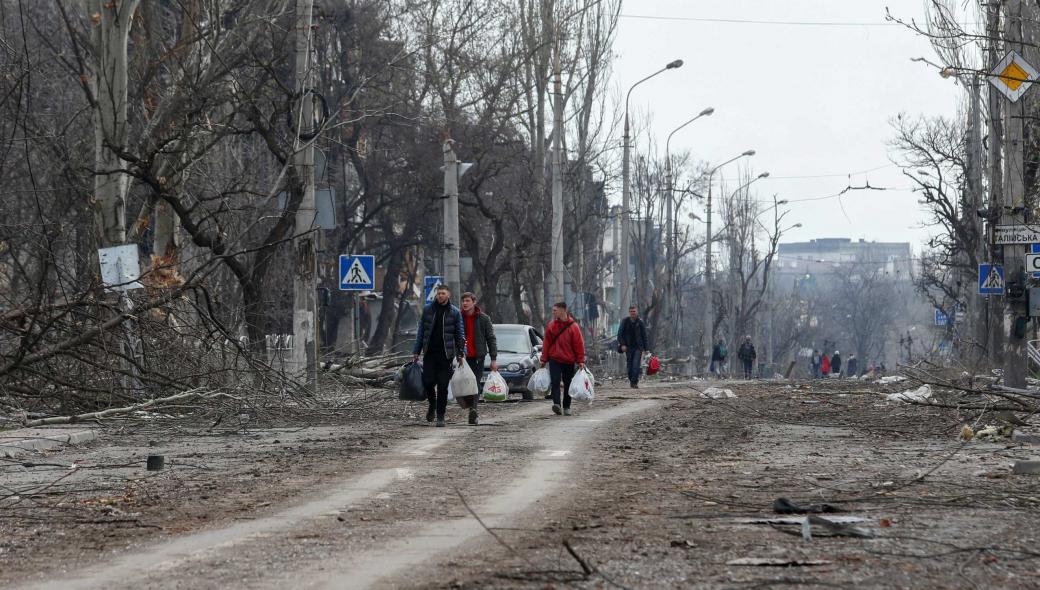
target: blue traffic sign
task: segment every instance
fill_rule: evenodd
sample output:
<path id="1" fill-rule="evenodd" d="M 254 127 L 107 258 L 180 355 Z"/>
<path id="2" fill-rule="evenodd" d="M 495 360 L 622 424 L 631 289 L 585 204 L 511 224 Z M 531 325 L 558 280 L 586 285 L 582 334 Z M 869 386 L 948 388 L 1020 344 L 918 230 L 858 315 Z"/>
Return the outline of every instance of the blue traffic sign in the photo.
<path id="1" fill-rule="evenodd" d="M 934 311 L 934 326 L 944 327 L 949 325 L 949 316 L 942 310 L 937 307 Z"/>
<path id="2" fill-rule="evenodd" d="M 1040 244 L 1033 243 L 1030 247 L 1031 248 L 1030 253 L 1035 254 L 1040 254 Z M 1032 278 L 1040 279 L 1040 272 L 1031 272 Z"/>
<path id="3" fill-rule="evenodd" d="M 375 260 L 373 255 L 341 255 L 339 261 L 339 290 L 354 291 L 369 291 L 375 289 Z"/>
<path id="4" fill-rule="evenodd" d="M 438 286 L 444 284 L 444 276 L 426 276 L 424 280 L 424 300 L 428 302 L 433 300 L 434 289 Z"/>
<path id="5" fill-rule="evenodd" d="M 989 263 L 981 263 L 978 268 L 978 293 L 984 295 L 1003 295 L 1005 290 L 1004 270 L 1001 265 Z"/>

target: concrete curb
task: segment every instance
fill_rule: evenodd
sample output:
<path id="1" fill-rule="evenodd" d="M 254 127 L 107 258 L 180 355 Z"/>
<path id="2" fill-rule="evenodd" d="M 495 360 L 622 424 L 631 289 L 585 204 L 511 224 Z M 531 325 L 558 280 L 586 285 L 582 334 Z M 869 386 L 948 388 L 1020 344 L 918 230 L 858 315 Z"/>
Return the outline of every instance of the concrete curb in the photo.
<path id="1" fill-rule="evenodd" d="M 29 452 L 37 452 L 67 445 L 79 444 L 97 439 L 99 435 L 93 430 L 41 429 L 39 430 L 17 430 L 6 433 L 0 432 L 0 457 L 8 458 Z"/>

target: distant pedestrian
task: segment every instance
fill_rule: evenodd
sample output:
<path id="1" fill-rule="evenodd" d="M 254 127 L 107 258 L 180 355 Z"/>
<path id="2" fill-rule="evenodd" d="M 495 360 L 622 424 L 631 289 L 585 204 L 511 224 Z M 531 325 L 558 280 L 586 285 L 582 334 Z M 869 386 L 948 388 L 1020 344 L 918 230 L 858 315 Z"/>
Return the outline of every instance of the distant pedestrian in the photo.
<path id="1" fill-rule="evenodd" d="M 745 379 L 751 379 L 753 375 L 753 369 L 754 363 L 757 358 L 757 354 L 750 335 L 746 335 L 743 342 L 738 350 L 738 357 L 741 361 Z"/>
<path id="2" fill-rule="evenodd" d="M 842 358 L 839 351 L 837 349 L 831 358 L 831 372 L 840 379 L 841 376 L 842 362 Z"/>
<path id="3" fill-rule="evenodd" d="M 812 355 L 810 359 L 810 366 L 812 377 L 815 379 L 819 379 L 821 375 L 821 370 L 822 358 L 820 352 L 817 350 L 813 350 Z"/>
<path id="4" fill-rule="evenodd" d="M 577 369 L 585 369 L 585 348 L 581 329 L 568 312 L 566 302 L 558 302 L 552 308 L 553 318 L 546 327 L 543 342 L 543 347 L 540 359 L 542 368 L 548 364 L 551 379 L 552 411 L 556 414 L 571 415 L 571 397 L 569 393 L 569 387 Z M 561 381 L 563 390 L 561 400 Z"/>
<path id="5" fill-rule="evenodd" d="M 831 363 L 828 354 L 824 352 L 821 358 L 821 374 L 822 378 L 827 379 L 831 371 Z"/>
<path id="6" fill-rule="evenodd" d="M 720 338 L 713 348 L 709 370 L 712 375 L 718 378 L 722 376 L 728 354 L 728 350 L 724 340 Z"/>
<path id="7" fill-rule="evenodd" d="M 498 370 L 497 361 L 498 350 L 496 338 L 491 318 L 481 310 L 477 303 L 477 298 L 474 293 L 469 292 L 462 294 L 462 316 L 464 320 L 466 345 L 466 360 L 474 374 L 479 389 L 484 369 L 485 357 L 490 356 L 490 369 L 493 373 Z M 479 397 L 479 395 L 458 398 L 463 408 L 469 408 L 468 423 L 476 426 L 478 422 L 477 402 Z"/>
<path id="8" fill-rule="evenodd" d="M 619 350 L 626 355 L 628 377 L 631 388 L 637 388 L 640 375 L 642 354 L 649 348 L 645 323 L 638 315 L 638 308 L 632 305 L 629 309 L 629 316 L 621 321 L 618 329 L 617 340 Z"/>
<path id="9" fill-rule="evenodd" d="M 847 367 L 846 371 L 850 378 L 858 378 L 858 360 L 854 354 L 851 354 L 847 362 Z"/>
<path id="10" fill-rule="evenodd" d="M 450 303 L 451 291 L 447 286 L 442 285 L 437 287 L 434 301 L 425 306 L 418 323 L 416 339 L 413 349 L 413 361 L 417 362 L 423 356 L 423 379 L 429 405 L 426 422 L 433 422 L 436 414 L 436 427 L 445 427 L 445 416 L 448 398 L 447 390 L 453 371 L 451 362 L 454 357 L 461 366 L 466 347 L 463 320 L 460 310 Z"/>

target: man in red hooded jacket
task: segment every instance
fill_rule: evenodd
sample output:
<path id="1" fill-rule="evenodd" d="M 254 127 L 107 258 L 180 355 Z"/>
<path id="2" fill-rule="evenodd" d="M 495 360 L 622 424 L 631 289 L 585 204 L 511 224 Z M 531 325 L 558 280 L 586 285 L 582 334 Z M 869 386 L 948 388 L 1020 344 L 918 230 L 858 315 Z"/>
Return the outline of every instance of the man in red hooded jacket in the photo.
<path id="1" fill-rule="evenodd" d="M 552 410 L 555 414 L 571 415 L 571 398 L 569 388 L 577 368 L 584 370 L 585 366 L 585 347 L 580 327 L 570 315 L 565 302 L 558 302 L 552 307 L 553 319 L 546 327 L 543 342 L 543 347 L 540 360 L 542 368 L 548 363 L 551 380 Z M 563 388 L 561 409 L 561 379 Z"/>

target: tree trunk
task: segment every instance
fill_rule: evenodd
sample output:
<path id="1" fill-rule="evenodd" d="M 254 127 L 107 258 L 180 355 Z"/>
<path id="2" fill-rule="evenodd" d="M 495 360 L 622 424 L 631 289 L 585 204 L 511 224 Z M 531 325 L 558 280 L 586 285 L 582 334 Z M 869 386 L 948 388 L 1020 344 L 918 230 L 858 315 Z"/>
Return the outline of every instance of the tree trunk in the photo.
<path id="1" fill-rule="evenodd" d="M 94 185 L 95 221 L 101 247 L 124 244 L 126 236 L 125 211 L 129 177 L 122 171 L 128 163 L 119 156 L 119 150 L 125 149 L 127 134 L 127 48 L 129 33 L 139 0 L 125 0 L 119 3 L 100 0 L 87 0 L 88 12 L 94 20 L 92 34 L 94 60 L 89 85 L 94 100 L 93 111 L 95 143 L 95 170 Z"/>

